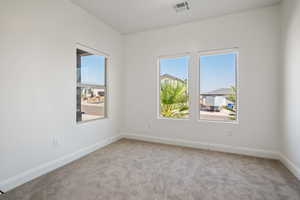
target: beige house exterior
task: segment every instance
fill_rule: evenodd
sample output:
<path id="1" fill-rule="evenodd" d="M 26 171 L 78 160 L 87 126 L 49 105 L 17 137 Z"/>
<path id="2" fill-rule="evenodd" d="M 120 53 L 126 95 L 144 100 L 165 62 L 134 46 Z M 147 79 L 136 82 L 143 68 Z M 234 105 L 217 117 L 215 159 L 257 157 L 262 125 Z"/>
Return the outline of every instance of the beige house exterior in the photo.
<path id="1" fill-rule="evenodd" d="M 183 84 L 186 83 L 185 81 L 181 79 L 171 75 L 167 74 L 164 74 L 160 76 L 160 82 L 162 83 L 166 83 L 177 84 L 178 82 Z"/>

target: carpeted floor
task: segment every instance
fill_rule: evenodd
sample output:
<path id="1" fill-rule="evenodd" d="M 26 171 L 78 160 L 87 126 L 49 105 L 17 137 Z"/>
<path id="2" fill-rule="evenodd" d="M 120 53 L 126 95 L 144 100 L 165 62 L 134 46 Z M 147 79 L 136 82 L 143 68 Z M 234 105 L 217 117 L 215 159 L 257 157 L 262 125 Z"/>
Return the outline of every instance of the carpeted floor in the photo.
<path id="1" fill-rule="evenodd" d="M 135 200 L 300 200 L 300 182 L 281 164 L 277 161 L 223 153 L 158 144 L 123 139 L 70 164 L 12 190 L 0 198 L 15 200 Z"/>

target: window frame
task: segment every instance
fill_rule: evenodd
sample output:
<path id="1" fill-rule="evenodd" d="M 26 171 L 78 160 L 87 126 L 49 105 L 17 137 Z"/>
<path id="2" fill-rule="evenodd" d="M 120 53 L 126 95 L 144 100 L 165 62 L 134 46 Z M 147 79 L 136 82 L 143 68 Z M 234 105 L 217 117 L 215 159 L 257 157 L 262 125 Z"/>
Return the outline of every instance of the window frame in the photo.
<path id="1" fill-rule="evenodd" d="M 77 124 L 85 123 L 93 121 L 108 119 L 108 92 L 109 89 L 108 84 L 108 68 L 110 57 L 109 55 L 94 48 L 89 47 L 86 45 L 80 43 L 76 43 L 75 51 L 76 59 L 75 72 L 76 70 L 76 86 L 75 88 L 76 92 L 75 105 L 76 107 L 75 112 L 76 110 L 75 120 Z M 98 117 L 94 119 L 85 120 L 77 121 L 77 87 L 82 88 L 83 88 L 103 89 L 105 94 L 104 99 L 104 113 L 103 117 Z M 78 74 L 77 67 L 78 64 L 77 59 L 77 49 L 93 54 L 93 55 L 102 56 L 104 57 L 105 66 L 104 67 L 104 85 L 96 84 L 90 84 L 78 83 L 77 80 L 77 72 Z"/>
<path id="2" fill-rule="evenodd" d="M 196 89 L 197 89 L 196 93 L 197 97 L 196 105 L 197 109 L 197 121 L 200 122 L 210 123 L 235 124 L 239 124 L 240 112 L 240 107 L 239 86 L 239 58 L 240 52 L 238 47 L 234 47 L 232 48 L 216 49 L 208 50 L 198 51 L 197 56 L 197 85 Z M 236 109 L 237 107 L 236 116 L 236 120 L 211 120 L 201 119 L 200 116 L 200 105 L 199 101 L 201 93 L 200 91 L 201 87 L 200 82 L 201 84 L 200 72 L 201 74 L 201 67 L 200 60 L 201 56 L 206 56 L 222 54 L 226 54 L 228 53 L 234 53 L 236 54 L 235 63 L 235 77 L 236 97 Z"/>
<path id="3" fill-rule="evenodd" d="M 191 79 L 190 74 L 191 67 L 192 61 L 191 63 L 192 55 L 190 52 L 184 52 L 186 53 L 182 53 L 166 55 L 157 56 L 157 76 L 156 74 L 157 80 L 157 119 L 160 120 L 182 120 L 186 121 L 191 119 L 191 102 L 192 104 L 191 98 L 190 77 Z M 188 96 L 189 112 L 189 116 L 186 118 L 170 118 L 161 116 L 160 111 L 161 111 L 160 106 L 160 92 L 161 88 L 160 73 L 160 59 L 176 58 L 185 57 L 185 56 L 189 56 L 187 68 L 188 66 L 187 73 L 187 84 L 188 92 L 189 98 Z"/>

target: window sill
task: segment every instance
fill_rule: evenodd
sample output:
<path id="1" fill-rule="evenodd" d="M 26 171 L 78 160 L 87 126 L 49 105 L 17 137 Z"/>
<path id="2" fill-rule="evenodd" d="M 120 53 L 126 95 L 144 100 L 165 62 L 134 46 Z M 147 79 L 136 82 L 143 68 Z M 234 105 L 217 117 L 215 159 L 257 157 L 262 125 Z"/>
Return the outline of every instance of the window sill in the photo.
<path id="1" fill-rule="evenodd" d="M 189 118 L 172 118 L 158 117 L 158 120 L 168 120 L 181 121 L 188 121 L 191 119 Z"/>
<path id="2" fill-rule="evenodd" d="M 201 122 L 206 123 L 214 123 L 227 124 L 231 124 L 238 125 L 239 123 L 239 121 L 238 120 L 230 121 L 226 121 L 218 120 L 220 121 L 216 120 L 203 120 L 199 119 L 201 120 L 196 120 L 201 123 Z"/>
<path id="3" fill-rule="evenodd" d="M 93 119 L 82 121 L 76 122 L 76 124 L 81 125 L 79 124 L 84 124 L 90 122 L 95 121 L 108 119 L 108 117 L 103 117 L 99 118 Z"/>

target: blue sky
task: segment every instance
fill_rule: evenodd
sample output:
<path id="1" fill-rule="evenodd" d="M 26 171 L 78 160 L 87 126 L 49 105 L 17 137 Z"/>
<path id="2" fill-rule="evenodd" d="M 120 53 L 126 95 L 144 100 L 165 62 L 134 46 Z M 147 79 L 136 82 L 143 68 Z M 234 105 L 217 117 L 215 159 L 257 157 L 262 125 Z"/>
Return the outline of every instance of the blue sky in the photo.
<path id="1" fill-rule="evenodd" d="M 235 63 L 236 53 L 228 53 L 226 54 L 220 54 L 204 56 L 200 56 L 200 91 L 203 92 L 209 91 L 221 88 L 228 88 L 235 85 Z M 81 57 L 81 82 L 91 84 L 97 84 L 104 85 L 104 74 L 105 56 L 100 56 L 92 55 L 90 56 L 85 56 Z M 160 75 L 169 74 L 173 76 L 177 77 L 183 80 L 187 79 L 188 73 L 188 68 L 189 56 L 182 56 L 184 57 L 172 58 L 166 58 L 160 59 Z"/>
<path id="2" fill-rule="evenodd" d="M 228 88 L 235 85 L 235 65 L 236 53 L 228 53 L 226 54 L 219 54 L 204 56 L 200 56 L 200 91 L 205 92 L 222 88 Z M 188 64 L 189 56 L 183 56 L 185 57 L 172 58 L 168 58 L 160 59 L 160 75 L 167 74 L 177 77 L 183 80 L 187 78 L 188 74 Z"/>
<path id="3" fill-rule="evenodd" d="M 185 57 L 171 58 L 166 58 L 160 59 L 160 75 L 167 74 L 174 76 L 183 80 L 187 79 L 188 75 L 188 66 L 189 56 L 183 56 Z"/>
<path id="4" fill-rule="evenodd" d="M 97 84 L 104 85 L 104 77 L 105 70 L 104 72 L 105 66 L 105 57 L 103 56 L 92 55 L 88 56 L 82 56 L 81 59 L 81 81 L 82 83 L 91 84 Z"/>
<path id="5" fill-rule="evenodd" d="M 235 64 L 236 54 L 234 53 L 229 53 L 225 54 L 218 54 L 214 55 L 202 56 L 200 58 L 200 90 L 201 92 L 205 92 L 218 89 L 221 88 L 228 88 L 232 86 L 235 86 Z"/>

